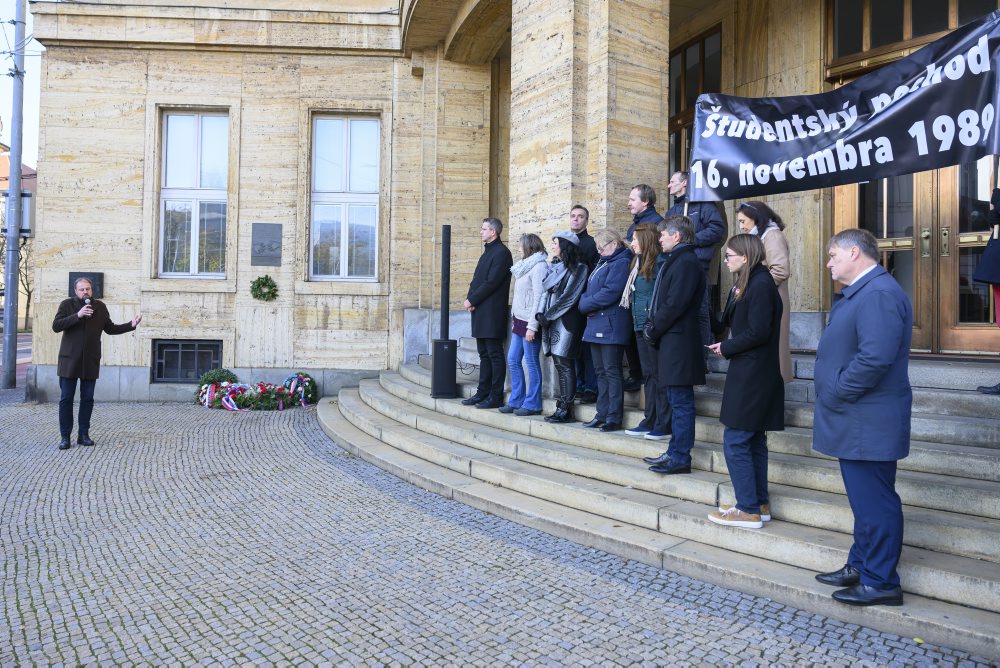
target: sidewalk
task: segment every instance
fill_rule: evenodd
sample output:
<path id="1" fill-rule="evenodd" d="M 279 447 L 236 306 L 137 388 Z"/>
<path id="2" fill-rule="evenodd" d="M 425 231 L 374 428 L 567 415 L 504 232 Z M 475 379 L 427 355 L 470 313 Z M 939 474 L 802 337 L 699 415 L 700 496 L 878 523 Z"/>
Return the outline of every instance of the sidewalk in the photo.
<path id="1" fill-rule="evenodd" d="M 56 406 L 8 403 L 0 408 L 0 546 L 4 588 L 0 629 L 0 664 L 338 664 L 436 665 L 745 663 L 750 664 L 986 664 L 986 660 L 836 621 L 633 562 L 541 533 L 418 489 L 345 453 L 321 432 L 313 409 L 237 414 L 180 404 L 97 404 L 92 435 L 99 445 L 59 452 Z"/>

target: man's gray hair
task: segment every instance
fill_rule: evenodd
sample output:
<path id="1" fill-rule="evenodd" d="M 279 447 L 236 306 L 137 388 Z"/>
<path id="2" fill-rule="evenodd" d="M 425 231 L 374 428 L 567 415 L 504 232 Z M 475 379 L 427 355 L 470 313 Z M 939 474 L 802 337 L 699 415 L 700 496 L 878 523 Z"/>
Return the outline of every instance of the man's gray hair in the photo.
<path id="1" fill-rule="evenodd" d="M 851 228 L 842 231 L 831 237 L 827 247 L 829 250 L 836 246 L 841 249 L 849 249 L 853 247 L 857 247 L 863 255 L 877 262 L 881 259 L 877 241 L 873 234 L 867 230 L 859 228 Z"/>
<path id="2" fill-rule="evenodd" d="M 489 225 L 495 232 L 498 238 L 501 234 L 503 227 L 503 223 L 497 218 L 493 217 L 489 217 L 482 220 Z"/>
<path id="3" fill-rule="evenodd" d="M 87 277 L 78 277 L 74 282 L 74 289 L 76 289 L 81 282 L 85 282 L 89 284 L 93 290 L 93 283 L 91 279 Z"/>
<path id="4" fill-rule="evenodd" d="M 676 233 L 680 233 L 680 243 L 694 244 L 695 240 L 695 232 L 693 223 L 687 216 L 675 215 L 670 217 L 658 224 L 658 228 L 661 232 L 665 231 L 670 235 Z"/>

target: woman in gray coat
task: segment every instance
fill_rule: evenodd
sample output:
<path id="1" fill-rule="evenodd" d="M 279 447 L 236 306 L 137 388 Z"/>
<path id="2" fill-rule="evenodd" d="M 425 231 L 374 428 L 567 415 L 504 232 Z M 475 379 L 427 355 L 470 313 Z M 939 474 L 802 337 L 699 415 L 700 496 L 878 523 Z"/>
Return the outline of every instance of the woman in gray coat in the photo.
<path id="1" fill-rule="evenodd" d="M 575 361 L 580 355 L 582 335 L 584 330 L 584 318 L 577 306 L 587 282 L 587 266 L 579 254 L 579 241 L 577 235 L 568 231 L 559 231 L 553 237 L 552 249 L 553 259 L 543 285 L 544 290 L 535 319 L 542 328 L 542 349 L 545 354 L 552 357 L 558 381 L 557 410 L 545 420 L 551 422 L 562 423 L 575 421 L 573 414 L 573 402 L 576 384 Z"/>
<path id="2" fill-rule="evenodd" d="M 512 308 L 512 332 L 507 357 L 508 370 L 511 381 L 511 391 L 506 404 L 497 410 L 502 413 L 520 416 L 538 415 L 541 411 L 542 403 L 541 395 L 540 348 L 539 326 L 534 316 L 543 291 L 543 282 L 548 270 L 543 241 L 535 234 L 523 234 L 520 239 L 521 259 L 512 266 L 511 271 L 514 281 Z M 522 365 L 522 360 L 527 368 L 527 383 Z"/>

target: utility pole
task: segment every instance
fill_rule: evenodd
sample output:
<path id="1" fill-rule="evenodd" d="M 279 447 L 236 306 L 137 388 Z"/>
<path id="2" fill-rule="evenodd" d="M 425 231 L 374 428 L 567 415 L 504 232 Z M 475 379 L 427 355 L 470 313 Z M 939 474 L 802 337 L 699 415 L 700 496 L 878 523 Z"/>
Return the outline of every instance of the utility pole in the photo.
<path id="1" fill-rule="evenodd" d="M 16 0 L 14 53 L 13 57 L 14 67 L 10 74 L 13 78 L 13 92 L 10 159 L 9 164 L 9 185 L 6 215 L 6 239 L 3 350 L 2 378 L 0 378 L 0 388 L 7 389 L 16 387 L 17 330 L 19 285 L 18 274 L 20 257 L 19 240 L 22 217 L 22 206 L 21 195 L 24 76 L 25 71 L 24 60 L 26 21 L 26 0 Z"/>

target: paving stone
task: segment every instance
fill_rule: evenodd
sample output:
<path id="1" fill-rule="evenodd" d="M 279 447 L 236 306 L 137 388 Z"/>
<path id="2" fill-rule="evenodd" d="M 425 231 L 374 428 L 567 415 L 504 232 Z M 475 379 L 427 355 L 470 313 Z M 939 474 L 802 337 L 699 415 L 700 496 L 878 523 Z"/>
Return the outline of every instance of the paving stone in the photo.
<path id="1" fill-rule="evenodd" d="M 711 663 L 746 665 L 988 665 L 987 659 L 832 620 L 597 551 L 506 521 L 414 487 L 344 452 L 321 432 L 313 410 L 231 414 L 183 404 L 97 404 L 92 432 L 98 446 L 59 452 L 56 406 L 19 404 L 24 392 L 0 391 L 0 549 L 3 555 L 0 600 L 0 665 L 57 664 L 228 665 L 649 665 Z"/>

